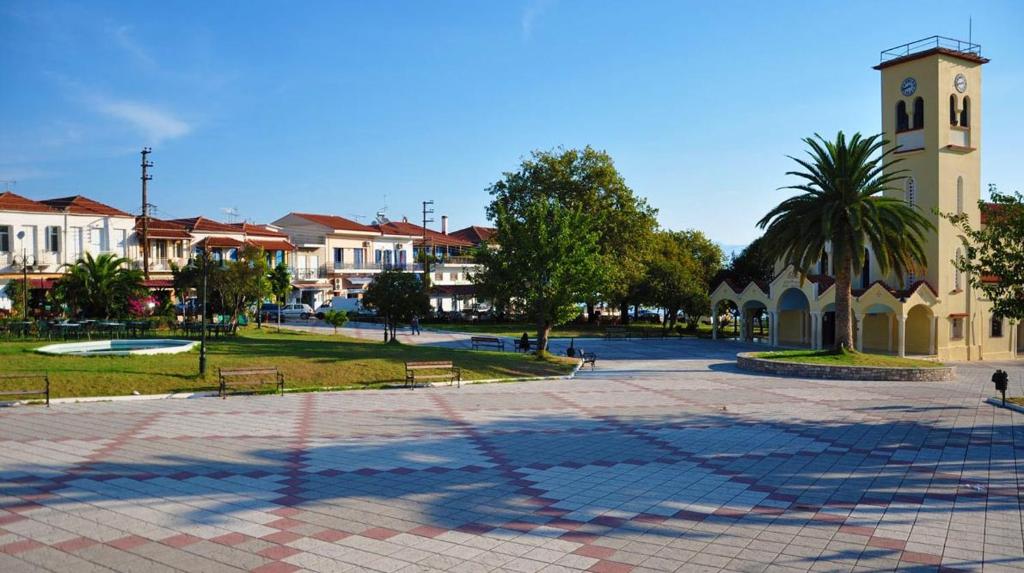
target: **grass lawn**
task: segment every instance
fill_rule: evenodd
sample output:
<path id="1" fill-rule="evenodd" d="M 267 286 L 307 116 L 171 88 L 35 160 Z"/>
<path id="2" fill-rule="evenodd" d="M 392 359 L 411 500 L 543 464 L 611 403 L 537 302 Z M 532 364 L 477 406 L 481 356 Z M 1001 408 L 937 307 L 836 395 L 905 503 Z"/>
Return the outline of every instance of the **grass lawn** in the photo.
<path id="1" fill-rule="evenodd" d="M 554 357 L 543 360 L 510 352 L 503 353 L 391 344 L 289 331 L 276 332 L 270 328 L 260 330 L 250 327 L 240 331 L 237 337 L 211 339 L 208 344 L 207 374 L 205 379 L 198 377 L 198 349 L 177 355 L 76 357 L 43 355 L 32 351 L 48 342 L 0 342 L 0 361 L 4 372 L 46 372 L 50 375 L 52 397 L 127 395 L 135 391 L 144 394 L 216 389 L 218 367 L 277 366 L 284 372 L 287 389 L 368 388 L 404 382 L 404 361 L 450 360 L 461 369 L 463 380 L 560 375 L 570 372 L 575 363 L 567 359 Z"/>
<path id="2" fill-rule="evenodd" d="M 892 367 L 917 368 L 933 368 L 942 366 L 941 363 L 931 361 L 903 358 L 894 356 L 852 352 L 835 353 L 830 350 L 787 350 L 785 351 L 764 352 L 754 355 L 758 358 L 791 362 L 837 366 Z"/>
<path id="3" fill-rule="evenodd" d="M 425 323 L 421 326 L 425 328 L 476 334 L 485 334 L 499 336 L 521 336 L 523 332 L 527 332 L 532 339 L 536 334 L 536 325 L 522 322 L 496 323 L 487 322 L 481 323 Z M 574 338 L 603 337 L 608 326 L 604 325 L 574 324 L 569 324 L 553 328 L 551 334 L 551 338 Z M 628 328 L 637 332 L 643 330 L 658 331 L 662 329 L 662 325 L 647 323 L 631 323 Z M 711 329 L 710 325 L 701 324 L 697 334 L 710 337 Z M 694 336 L 694 333 L 686 332 L 683 336 Z"/>
<path id="4" fill-rule="evenodd" d="M 1024 407 L 1024 397 L 1017 396 L 1019 397 L 1007 397 L 1006 401 L 1015 405 L 1019 406 Z"/>

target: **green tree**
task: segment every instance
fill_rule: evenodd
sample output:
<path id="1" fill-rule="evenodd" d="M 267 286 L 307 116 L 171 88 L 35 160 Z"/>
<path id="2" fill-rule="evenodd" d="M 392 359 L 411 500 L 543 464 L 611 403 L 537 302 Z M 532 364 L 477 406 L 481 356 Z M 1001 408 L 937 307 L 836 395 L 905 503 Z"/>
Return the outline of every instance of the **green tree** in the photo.
<path id="1" fill-rule="evenodd" d="M 143 282 L 143 275 L 140 270 L 131 268 L 129 260 L 107 253 L 94 257 L 88 251 L 83 257 L 68 267 L 67 272 L 60 278 L 55 286 L 59 299 L 65 302 L 73 314 L 94 318 L 112 318 L 126 315 L 128 304 L 131 299 L 143 296 L 146 292 Z"/>
<path id="2" fill-rule="evenodd" d="M 888 143 L 879 136 L 862 137 L 858 132 L 849 139 L 840 131 L 833 142 L 816 135 L 803 140 L 808 147 L 809 160 L 793 158 L 804 170 L 786 173 L 801 179 L 802 183 L 784 188 L 803 192 L 784 201 L 764 216 L 757 225 L 766 229 L 764 243 L 768 253 L 802 274 L 813 267 L 829 243 L 836 272 L 836 350 L 851 349 L 853 341 L 851 317 L 851 270 L 863 266 L 866 248 L 870 246 L 883 273 L 894 272 L 901 281 L 905 273 L 926 264 L 924 248 L 925 234 L 934 227 L 919 211 L 900 199 L 881 196 L 896 183 L 904 178 L 903 171 L 895 169 L 896 160 L 890 159 L 896 148 L 883 149 Z"/>
<path id="3" fill-rule="evenodd" d="M 395 334 L 398 323 L 410 321 L 415 316 L 423 316 L 430 312 L 429 298 L 422 282 L 415 274 L 396 270 L 385 270 L 377 275 L 367 287 L 362 300 L 362 306 L 377 311 L 379 316 L 385 320 L 385 336 L 396 342 Z"/>
<path id="4" fill-rule="evenodd" d="M 326 323 L 331 325 L 334 329 L 336 335 L 339 327 L 343 327 L 349 320 L 347 312 L 343 310 L 335 310 L 331 309 L 326 311 L 323 319 Z"/>
<path id="5" fill-rule="evenodd" d="M 286 264 L 282 262 L 276 265 L 269 275 L 269 293 L 277 303 L 283 304 L 292 290 L 290 270 Z"/>
<path id="6" fill-rule="evenodd" d="M 534 151 L 529 159 L 524 160 L 516 172 L 505 173 L 502 179 L 488 188 L 494 200 L 488 210 L 489 219 L 496 220 L 496 205 L 504 205 L 511 214 L 521 213 L 538 198 L 550 199 L 569 209 L 577 209 L 586 214 L 596 235 L 599 252 L 604 261 L 605 272 L 600 283 L 585 298 L 590 319 L 597 319 L 593 309 L 594 303 L 601 300 L 615 303 L 622 310 L 623 320 L 628 320 L 627 307 L 641 294 L 641 284 L 645 277 L 645 250 L 657 225 L 656 211 L 630 189 L 607 153 L 587 146 L 583 149 L 557 149 L 550 151 Z"/>
<path id="7" fill-rule="evenodd" d="M 1024 197 L 1018 192 L 1011 194 L 1000 194 L 994 185 L 990 185 L 991 204 L 979 200 L 979 207 L 986 220 L 985 227 L 976 228 L 971 225 L 967 214 L 943 214 L 961 232 L 963 244 L 963 256 L 952 261 L 958 271 L 966 274 L 970 286 L 979 290 L 993 302 L 993 315 L 1018 321 L 1024 320 Z"/>
<path id="8" fill-rule="evenodd" d="M 232 321 L 236 321 L 249 305 L 260 300 L 263 294 L 272 292 L 269 277 L 270 269 L 262 248 L 250 245 L 240 251 L 236 261 L 222 261 L 222 271 L 216 274 L 215 290 L 220 298 L 222 309 L 231 315 Z"/>
<path id="9" fill-rule="evenodd" d="M 721 271 L 713 282 L 716 284 L 724 279 L 728 279 L 741 286 L 753 282 L 769 283 L 774 277 L 774 259 L 768 252 L 765 246 L 763 237 L 758 237 L 737 254 L 733 253 L 727 266 Z"/>
<path id="10" fill-rule="evenodd" d="M 577 207 L 566 206 L 553 197 L 534 195 L 529 202 L 505 203 L 496 198 L 489 208 L 498 227 L 495 235 L 499 248 L 481 251 L 477 254 L 483 269 L 473 277 L 482 292 L 506 300 L 517 300 L 537 326 L 538 356 L 544 356 L 551 327 L 567 322 L 579 314 L 578 304 L 588 299 L 603 281 L 602 266 L 603 260 L 597 242 L 598 234 L 588 213 Z"/>
<path id="11" fill-rule="evenodd" d="M 668 328 L 674 327 L 678 312 L 682 311 L 686 317 L 689 329 L 696 329 L 700 319 L 710 306 L 709 292 L 712 280 L 718 273 L 721 267 L 723 256 L 721 248 L 699 231 L 688 230 L 684 231 L 658 231 L 653 238 L 651 251 L 646 265 L 651 296 L 651 302 L 665 309 L 667 319 L 664 326 Z"/>
<path id="12" fill-rule="evenodd" d="M 11 309 L 12 315 L 21 317 L 26 320 L 28 316 L 25 304 L 26 298 L 26 286 L 24 281 L 20 279 L 12 279 L 4 286 L 4 292 L 12 305 Z"/>

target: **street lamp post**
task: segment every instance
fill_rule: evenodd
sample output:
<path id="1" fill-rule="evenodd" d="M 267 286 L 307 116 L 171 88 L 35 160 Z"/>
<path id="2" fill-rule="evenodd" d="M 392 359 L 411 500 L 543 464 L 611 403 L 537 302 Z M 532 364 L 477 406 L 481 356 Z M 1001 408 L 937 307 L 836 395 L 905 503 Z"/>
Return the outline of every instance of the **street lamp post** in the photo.
<path id="1" fill-rule="evenodd" d="M 18 231 L 16 236 L 22 244 L 22 254 L 19 261 L 17 256 L 14 257 L 14 267 L 21 266 L 23 273 L 23 290 L 22 294 L 23 302 L 23 309 L 24 319 L 28 321 L 28 292 L 29 288 L 28 277 L 28 273 L 29 267 L 34 266 L 35 262 L 34 256 L 29 256 L 25 248 L 24 243 L 25 231 Z"/>
<path id="2" fill-rule="evenodd" d="M 202 286 L 201 290 L 202 297 L 200 313 L 201 331 L 199 362 L 199 374 L 201 377 L 205 376 L 206 370 L 206 351 L 207 329 L 206 317 L 207 299 L 207 289 L 209 262 L 207 252 L 203 250 L 198 254 L 202 261 Z"/>

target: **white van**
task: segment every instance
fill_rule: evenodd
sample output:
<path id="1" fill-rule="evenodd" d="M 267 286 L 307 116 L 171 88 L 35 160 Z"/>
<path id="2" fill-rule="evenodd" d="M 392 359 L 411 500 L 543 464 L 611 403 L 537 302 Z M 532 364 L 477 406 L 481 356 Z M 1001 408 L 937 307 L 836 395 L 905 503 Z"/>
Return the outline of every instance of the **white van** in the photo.
<path id="1" fill-rule="evenodd" d="M 359 299 L 340 296 L 334 296 L 332 300 L 321 305 L 316 311 L 315 315 L 317 319 L 323 319 L 324 315 L 328 310 L 343 311 L 351 315 L 360 312 L 362 309 Z"/>

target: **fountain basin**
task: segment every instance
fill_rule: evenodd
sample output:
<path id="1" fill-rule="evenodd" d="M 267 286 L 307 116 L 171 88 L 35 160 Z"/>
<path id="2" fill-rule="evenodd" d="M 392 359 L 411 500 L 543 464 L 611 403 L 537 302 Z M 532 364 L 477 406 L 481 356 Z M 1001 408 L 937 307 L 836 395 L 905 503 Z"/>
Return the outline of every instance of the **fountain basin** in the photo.
<path id="1" fill-rule="evenodd" d="M 118 356 L 172 354 L 187 352 L 199 343 L 195 341 L 176 339 L 139 339 L 137 340 L 108 340 L 52 344 L 37 348 L 36 352 L 52 355 L 87 356 Z"/>

